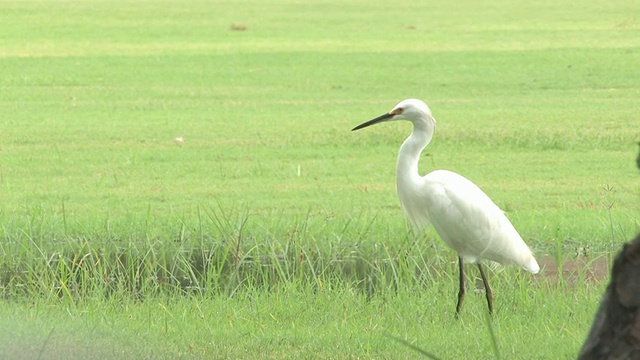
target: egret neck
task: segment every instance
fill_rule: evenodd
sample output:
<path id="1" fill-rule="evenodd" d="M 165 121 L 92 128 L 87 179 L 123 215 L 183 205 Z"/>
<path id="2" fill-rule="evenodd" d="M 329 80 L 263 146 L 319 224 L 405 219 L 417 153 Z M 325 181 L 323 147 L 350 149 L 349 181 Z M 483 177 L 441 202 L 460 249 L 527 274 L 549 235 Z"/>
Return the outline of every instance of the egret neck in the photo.
<path id="1" fill-rule="evenodd" d="M 400 193 L 400 189 L 414 189 L 417 185 L 421 177 L 418 170 L 420 155 L 424 148 L 428 145 L 432 138 L 435 128 L 435 119 L 429 114 L 423 113 L 420 118 L 412 121 L 413 125 L 413 130 L 410 136 L 404 142 L 400 148 L 397 163 L 397 177 L 396 182 L 398 193 Z M 407 186 L 403 186 L 400 184 L 407 184 Z M 400 194 L 402 200 L 403 196 Z"/>

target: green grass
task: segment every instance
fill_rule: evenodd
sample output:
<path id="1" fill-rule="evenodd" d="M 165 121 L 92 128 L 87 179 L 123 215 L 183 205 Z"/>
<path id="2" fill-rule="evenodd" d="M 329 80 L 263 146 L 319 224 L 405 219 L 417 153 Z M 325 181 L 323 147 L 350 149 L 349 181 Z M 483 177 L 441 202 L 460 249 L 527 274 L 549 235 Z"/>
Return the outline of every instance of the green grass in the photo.
<path id="1" fill-rule="evenodd" d="M 564 261 L 580 254 L 588 264 L 567 276 L 529 275 L 512 268 L 493 269 L 497 311 L 491 323 L 502 359 L 574 358 L 588 330 L 607 279 L 589 280 L 594 258 L 609 258 L 639 230 L 637 155 L 640 39 L 635 7 L 628 1 L 573 3 L 565 1 L 514 2 L 379 2 L 297 1 L 189 3 L 161 1 L 0 2 L 0 294 L 0 357 L 61 358 L 412 358 L 418 353 L 390 337 L 397 337 L 445 359 L 494 357 L 482 293 L 467 298 L 460 321 L 453 320 L 457 280 L 455 258 L 431 229 L 417 237 L 408 235 L 394 190 L 396 150 L 410 130 L 409 124 L 386 124 L 352 134 L 351 127 L 385 112 L 405 97 L 426 99 L 439 123 L 421 164 L 422 172 L 441 167 L 462 173 L 483 188 L 505 211 L 538 256 Z M 231 24 L 245 24 L 246 31 L 231 31 Z"/>
<path id="2" fill-rule="evenodd" d="M 46 264 L 37 269 L 15 269 L 5 288 L 0 327 L 7 332 L 0 334 L 1 352 L 36 354 L 45 349 L 47 354 L 63 357 L 150 357 L 154 358 L 197 357 L 233 358 L 244 357 L 293 358 L 413 357 L 412 349 L 388 339 L 389 333 L 448 358 L 461 358 L 472 352 L 481 358 L 491 357 L 493 351 L 484 320 L 486 306 L 483 295 L 468 296 L 460 321 L 453 318 L 456 279 L 454 256 L 445 256 L 423 241 L 415 242 L 404 239 L 391 243 L 377 243 L 372 247 L 324 239 L 312 240 L 293 236 L 286 241 L 270 238 L 246 239 L 239 245 L 209 240 L 196 247 L 172 242 L 149 241 L 143 244 L 125 243 L 126 248 L 104 249 L 110 242 L 105 239 L 59 245 L 57 252 L 45 249 L 52 244 L 38 244 L 50 258 L 22 262 L 29 264 Z M 497 269 L 492 280 L 498 298 L 495 316 L 491 320 L 501 353 L 506 356 L 571 357 L 575 349 L 565 344 L 578 344 L 586 332 L 575 324 L 589 322 L 603 284 L 586 281 L 587 271 L 581 270 L 576 281 L 563 284 L 557 278 L 533 277 L 518 271 Z M 546 345 L 532 349 L 530 343 Z"/>

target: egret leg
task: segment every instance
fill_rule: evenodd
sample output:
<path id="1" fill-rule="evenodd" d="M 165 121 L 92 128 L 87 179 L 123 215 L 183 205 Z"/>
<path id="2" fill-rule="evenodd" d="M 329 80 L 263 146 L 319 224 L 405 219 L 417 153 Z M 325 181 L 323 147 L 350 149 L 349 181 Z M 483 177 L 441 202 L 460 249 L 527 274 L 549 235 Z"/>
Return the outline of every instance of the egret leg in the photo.
<path id="1" fill-rule="evenodd" d="M 493 296 L 492 291 L 487 280 L 487 278 L 480 262 L 477 263 L 480 272 L 485 289 L 485 293 L 488 305 L 490 315 L 491 314 L 493 313 Z"/>
<path id="2" fill-rule="evenodd" d="M 462 257 L 459 256 L 459 272 L 460 276 L 459 281 L 459 288 L 458 299 L 456 307 L 456 317 L 457 319 L 465 296 L 465 277 Z"/>

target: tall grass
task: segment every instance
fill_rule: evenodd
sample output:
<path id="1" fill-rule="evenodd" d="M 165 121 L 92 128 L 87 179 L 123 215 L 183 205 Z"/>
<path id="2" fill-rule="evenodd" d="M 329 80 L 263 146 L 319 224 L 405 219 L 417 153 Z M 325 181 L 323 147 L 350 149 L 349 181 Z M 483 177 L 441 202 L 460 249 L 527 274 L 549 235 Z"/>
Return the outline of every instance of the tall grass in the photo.
<path id="1" fill-rule="evenodd" d="M 558 336 L 547 322 L 590 321 L 589 308 L 595 308 L 601 285 L 588 276 L 589 267 L 576 267 L 571 277 L 533 277 L 511 268 L 495 268 L 489 273 L 496 297 L 496 314 L 487 326 L 485 316 L 486 306 L 477 274 L 469 272 L 472 296 L 468 298 L 459 321 L 453 320 L 457 280 L 456 255 L 432 237 L 404 235 L 392 241 L 368 230 L 369 225 L 356 219 L 345 221 L 342 232 L 317 232 L 308 228 L 310 220 L 279 227 L 273 224 L 284 221 L 253 216 L 249 211 L 229 213 L 225 208 L 200 209 L 201 223 L 187 226 L 176 219 L 175 236 L 166 237 L 90 237 L 45 233 L 46 221 L 34 222 L 34 228 L 5 235 L 0 262 L 0 290 L 6 308 L 26 302 L 34 304 L 36 312 L 28 323 L 51 318 L 58 326 L 45 325 L 37 346 L 50 347 L 62 354 L 61 339 L 75 322 L 55 320 L 64 314 L 86 322 L 89 328 L 102 329 L 127 354 L 137 354 L 109 323 L 127 323 L 118 312 L 151 325 L 143 330 L 131 324 L 119 331 L 133 332 L 150 344 L 157 343 L 139 332 L 156 334 L 166 343 L 158 348 L 171 353 L 167 344 L 182 344 L 187 333 L 197 338 L 201 355 L 188 351 L 191 356 L 199 357 L 214 353 L 219 346 L 204 339 L 209 336 L 220 341 L 229 335 L 249 348 L 248 356 L 260 354 L 260 347 L 268 346 L 274 357 L 297 357 L 264 342 L 264 334 L 250 341 L 239 338 L 242 331 L 273 331 L 299 356 L 311 351 L 320 357 L 331 356 L 335 351 L 329 345 L 348 332 L 354 339 L 343 343 L 345 354 L 414 356 L 413 349 L 384 343 L 385 334 L 399 338 L 440 358 L 457 357 L 473 348 L 484 356 L 500 353 L 509 358 L 522 347 L 516 339 L 524 334 L 519 321 L 529 322 L 539 334 L 535 337 Z M 457 336 L 469 337 L 459 349 L 447 348 L 446 341 Z M 241 356 L 240 348 L 224 344 L 229 357 Z M 564 341 L 577 340 L 583 335 L 581 331 L 560 336 Z M 254 325 L 238 325 L 246 318 L 259 318 Z M 145 347 L 147 356 L 164 357 Z M 451 334 L 441 334 L 444 322 Z M 368 348 L 351 348 L 358 343 Z M 92 329 L 86 336 L 97 336 Z M 196 331 L 189 323 L 199 324 Z M 570 348 L 557 354 L 571 353 Z"/>
<path id="2" fill-rule="evenodd" d="M 107 233 L 88 237 L 49 233 L 42 228 L 45 223 L 35 210 L 30 218 L 31 226 L 12 233 L 5 231 L 5 240 L 0 246 L 2 252 L 0 284 L 5 298 L 21 298 L 38 297 L 67 299 L 77 301 L 92 297 L 108 297 L 115 294 L 142 298 L 153 295 L 175 293 L 229 296 L 243 289 L 266 289 L 284 284 L 321 289 L 339 283 L 372 296 L 406 286 L 426 286 L 437 280 L 438 269 L 446 262 L 427 242 L 402 236 L 401 240 L 394 243 L 366 240 L 366 229 L 359 234 L 350 228 L 352 220 L 345 222 L 342 233 L 319 233 L 309 231 L 307 222 L 303 221 L 286 229 L 273 228 L 271 224 L 262 224 L 259 233 L 244 229 L 252 219 L 247 211 L 235 217 L 219 207 L 212 210 L 200 210 L 200 220 L 196 227 L 188 227 L 184 222 L 178 225 L 173 236 L 117 236 Z"/>

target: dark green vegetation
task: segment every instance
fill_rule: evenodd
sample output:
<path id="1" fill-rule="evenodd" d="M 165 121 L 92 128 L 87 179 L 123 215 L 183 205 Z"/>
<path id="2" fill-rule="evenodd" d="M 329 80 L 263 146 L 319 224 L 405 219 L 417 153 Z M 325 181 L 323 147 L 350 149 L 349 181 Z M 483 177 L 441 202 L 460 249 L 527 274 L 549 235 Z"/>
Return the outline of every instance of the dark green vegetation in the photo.
<path id="1" fill-rule="evenodd" d="M 496 268 L 492 277 L 497 311 L 491 323 L 503 358 L 574 358 L 585 336 L 604 285 L 610 254 L 638 231 L 638 175 L 634 163 L 639 124 L 640 32 L 635 5 L 625 1 L 581 3 L 544 1 L 533 4 L 458 2 L 327 2 L 99 2 L 4 2 L 0 4 L 0 224 L 0 355 L 53 358 L 409 358 L 417 354 L 384 334 L 401 338 L 443 358 L 493 358 L 483 296 L 468 298 L 459 321 L 453 321 L 456 280 L 455 257 L 430 229 L 426 234 L 408 235 L 394 190 L 396 149 L 410 130 L 409 124 L 385 124 L 357 134 L 348 130 L 410 96 L 426 100 L 438 121 L 438 130 L 422 161 L 423 172 L 439 167 L 457 171 L 476 182 L 502 207 L 547 268 L 535 278 L 514 268 Z"/>

